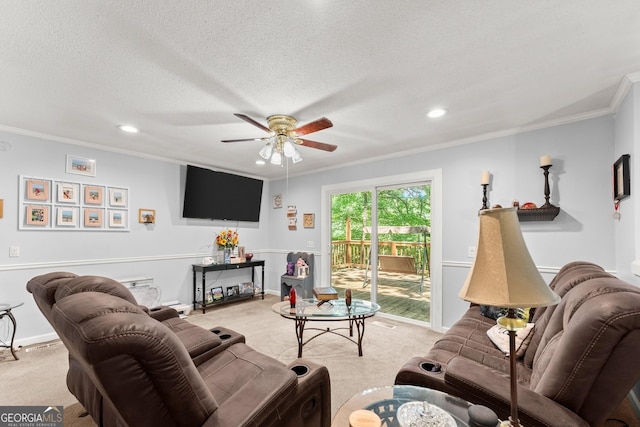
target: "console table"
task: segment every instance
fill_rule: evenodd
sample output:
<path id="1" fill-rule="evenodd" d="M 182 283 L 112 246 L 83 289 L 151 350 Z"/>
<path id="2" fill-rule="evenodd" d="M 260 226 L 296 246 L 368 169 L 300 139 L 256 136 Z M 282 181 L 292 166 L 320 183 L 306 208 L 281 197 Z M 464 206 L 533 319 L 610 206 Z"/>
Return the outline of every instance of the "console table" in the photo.
<path id="1" fill-rule="evenodd" d="M 255 267 L 261 266 L 261 296 L 264 300 L 264 271 L 265 261 L 261 260 L 253 260 L 245 262 L 224 264 L 213 264 L 209 265 L 195 264 L 192 265 L 193 275 L 193 309 L 202 308 L 202 312 L 205 313 L 207 307 L 227 303 L 245 298 L 252 298 L 255 293 L 247 294 L 241 294 L 230 297 L 227 296 L 219 301 L 207 302 L 206 297 L 206 273 L 212 271 L 223 271 L 240 269 L 245 268 L 251 268 L 251 281 L 255 284 Z M 202 301 L 197 301 L 197 273 L 201 273 Z"/>

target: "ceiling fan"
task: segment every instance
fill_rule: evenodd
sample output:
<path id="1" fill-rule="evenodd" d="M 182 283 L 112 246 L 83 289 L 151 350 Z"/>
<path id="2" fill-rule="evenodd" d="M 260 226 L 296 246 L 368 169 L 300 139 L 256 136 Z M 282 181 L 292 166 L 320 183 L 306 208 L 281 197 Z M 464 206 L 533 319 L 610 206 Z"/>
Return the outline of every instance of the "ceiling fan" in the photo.
<path id="1" fill-rule="evenodd" d="M 287 115 L 272 115 L 267 118 L 268 128 L 245 114 L 235 113 L 234 115 L 259 128 L 271 134 L 270 136 L 262 138 L 252 138 L 228 140 L 221 140 L 225 143 L 248 141 L 266 141 L 266 145 L 260 150 L 259 155 L 265 159 L 271 159 L 271 164 L 282 165 L 282 156 L 292 159 L 294 164 L 302 160 L 302 158 L 295 146 L 299 145 L 331 152 L 335 150 L 338 146 L 301 138 L 301 136 L 322 130 L 333 126 L 332 122 L 328 119 L 324 117 L 316 120 L 300 127 L 297 127 L 298 121 L 294 118 Z"/>

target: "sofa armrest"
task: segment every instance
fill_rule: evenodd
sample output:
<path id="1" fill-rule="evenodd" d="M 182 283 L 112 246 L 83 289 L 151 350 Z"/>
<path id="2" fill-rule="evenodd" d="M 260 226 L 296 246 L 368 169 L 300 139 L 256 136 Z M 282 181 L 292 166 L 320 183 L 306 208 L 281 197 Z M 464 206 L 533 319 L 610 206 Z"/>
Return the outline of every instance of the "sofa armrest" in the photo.
<path id="1" fill-rule="evenodd" d="M 166 306 L 161 306 L 161 307 L 150 309 L 148 311 L 149 316 L 161 322 L 171 318 L 179 317 L 178 312 L 174 309 L 170 307 Z"/>
<path id="2" fill-rule="evenodd" d="M 462 357 L 455 357 L 449 363 L 445 372 L 445 383 L 459 390 L 465 395 L 474 397 L 468 399 L 476 403 L 483 404 L 494 410 L 501 419 L 507 419 L 510 414 L 510 379 L 497 372 L 478 363 Z M 572 411 L 551 399 L 518 385 L 517 391 L 518 395 L 518 417 L 523 425 L 532 426 L 545 426 L 566 425 L 587 427 L 588 423 Z"/>

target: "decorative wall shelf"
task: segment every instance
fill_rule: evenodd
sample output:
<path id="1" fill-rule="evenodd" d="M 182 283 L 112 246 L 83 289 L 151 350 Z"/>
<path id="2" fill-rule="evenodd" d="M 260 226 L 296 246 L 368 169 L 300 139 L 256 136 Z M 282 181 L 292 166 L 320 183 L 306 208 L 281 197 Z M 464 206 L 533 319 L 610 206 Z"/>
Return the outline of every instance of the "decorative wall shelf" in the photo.
<path id="1" fill-rule="evenodd" d="M 560 211 L 560 208 L 552 205 L 548 207 L 544 207 L 533 209 L 518 209 L 517 213 L 520 222 L 531 221 L 553 221 Z"/>

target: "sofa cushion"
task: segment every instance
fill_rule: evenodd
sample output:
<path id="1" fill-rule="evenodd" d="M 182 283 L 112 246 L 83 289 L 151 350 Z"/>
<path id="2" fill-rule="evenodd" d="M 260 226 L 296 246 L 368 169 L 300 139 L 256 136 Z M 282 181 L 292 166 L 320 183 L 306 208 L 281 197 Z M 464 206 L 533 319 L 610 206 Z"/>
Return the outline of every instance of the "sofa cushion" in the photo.
<path id="1" fill-rule="evenodd" d="M 255 408 L 271 408 L 283 405 L 296 391 L 297 377 L 295 373 L 280 362 L 270 357 L 260 353 L 243 343 L 239 343 L 231 346 L 219 355 L 202 363 L 198 369 L 208 388 L 220 406 L 220 417 L 233 421 L 228 425 L 244 425 L 252 419 L 258 421 L 254 425 L 261 425 L 260 419 L 266 415 L 262 413 L 255 413 Z"/>
<path id="2" fill-rule="evenodd" d="M 196 365 L 201 364 L 203 357 L 210 351 L 221 345 L 222 341 L 219 336 L 208 330 L 207 330 L 178 317 L 174 317 L 161 322 L 175 333 L 187 350 Z"/>
<path id="3" fill-rule="evenodd" d="M 118 282 L 109 278 L 98 276 L 78 276 L 60 283 L 55 292 L 55 300 L 59 301 L 67 296 L 83 292 L 99 292 L 116 296 L 138 307 L 137 301 L 128 289 Z"/>

